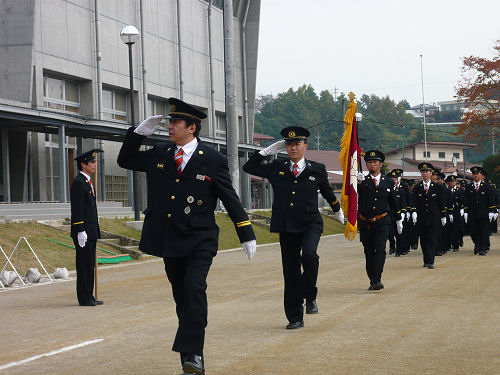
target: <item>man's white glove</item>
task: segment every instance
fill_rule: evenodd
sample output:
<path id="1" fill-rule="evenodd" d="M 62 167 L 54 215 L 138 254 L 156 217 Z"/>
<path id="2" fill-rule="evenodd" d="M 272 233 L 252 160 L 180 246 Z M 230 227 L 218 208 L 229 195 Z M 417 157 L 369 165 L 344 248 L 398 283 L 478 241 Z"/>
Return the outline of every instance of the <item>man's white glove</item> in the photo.
<path id="1" fill-rule="evenodd" d="M 494 219 L 494 214 L 493 212 L 489 212 L 488 216 L 489 218 L 489 220 L 491 223 Z"/>
<path id="2" fill-rule="evenodd" d="M 460 209 L 460 215 L 463 216 L 464 216 L 464 209 Z"/>
<path id="3" fill-rule="evenodd" d="M 87 241 L 87 235 L 85 231 L 81 232 L 78 232 L 77 237 L 79 246 L 83 248 L 85 245 Z"/>
<path id="4" fill-rule="evenodd" d="M 464 213 L 464 215 L 463 215 L 465 223 L 469 222 L 468 221 L 468 213 Z"/>
<path id="5" fill-rule="evenodd" d="M 151 116 L 146 119 L 140 123 L 134 131 L 135 133 L 146 136 L 152 135 L 160 126 L 160 122 L 164 116 L 160 115 L 154 115 L 156 116 Z"/>
<path id="6" fill-rule="evenodd" d="M 415 225 L 417 221 L 417 212 L 413 212 L 412 215 L 413 224 Z"/>
<path id="7" fill-rule="evenodd" d="M 406 215 L 404 214 L 406 213 L 401 213 L 401 221 L 403 221 L 404 220 Z"/>
<path id="8" fill-rule="evenodd" d="M 365 178 L 364 174 L 359 172 L 356 176 L 358 183 L 360 183 L 365 180 Z"/>
<path id="9" fill-rule="evenodd" d="M 334 215 L 334 219 L 338 221 L 343 224 L 344 224 L 344 214 L 342 208 L 340 208 L 339 211 L 335 212 Z"/>
<path id="10" fill-rule="evenodd" d="M 406 221 L 409 221 L 411 216 L 410 212 L 406 212 Z"/>
<path id="11" fill-rule="evenodd" d="M 493 221 L 497 220 L 498 216 L 498 213 L 494 213 L 494 217 Z"/>
<path id="12" fill-rule="evenodd" d="M 451 213 L 449 216 L 449 219 L 450 223 L 453 223 L 454 217 Z"/>
<path id="13" fill-rule="evenodd" d="M 441 220 L 442 227 L 443 226 L 447 225 L 446 224 L 446 217 L 442 217 Z"/>
<path id="14" fill-rule="evenodd" d="M 256 240 L 251 240 L 242 243 L 242 246 L 244 253 L 248 255 L 248 259 L 250 260 L 255 255 L 256 251 Z"/>
<path id="15" fill-rule="evenodd" d="M 285 140 L 281 140 L 274 143 L 260 151 L 259 152 L 260 155 L 265 156 L 274 155 L 278 153 L 281 150 L 285 148 Z"/>
<path id="16" fill-rule="evenodd" d="M 403 228 L 403 219 L 402 219 L 398 221 L 396 221 L 397 229 L 398 234 L 402 234 Z"/>

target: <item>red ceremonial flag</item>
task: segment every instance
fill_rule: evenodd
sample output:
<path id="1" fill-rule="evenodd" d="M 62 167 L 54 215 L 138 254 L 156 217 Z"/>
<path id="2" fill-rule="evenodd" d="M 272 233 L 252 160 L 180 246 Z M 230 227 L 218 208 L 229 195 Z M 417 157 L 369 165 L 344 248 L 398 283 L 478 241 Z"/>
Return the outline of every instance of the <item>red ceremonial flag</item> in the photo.
<path id="1" fill-rule="evenodd" d="M 341 150 L 339 158 L 340 163 L 343 169 L 343 187 L 341 197 L 341 205 L 344 212 L 344 216 L 348 218 L 345 231 L 345 237 L 351 241 L 355 238 L 357 230 L 357 180 L 356 176 L 358 172 L 358 161 L 361 154 L 361 150 L 358 145 L 355 115 L 357 106 L 354 100 L 354 94 L 350 93 L 349 98 L 351 99 L 344 119 L 345 125 L 345 130 L 341 142 Z"/>

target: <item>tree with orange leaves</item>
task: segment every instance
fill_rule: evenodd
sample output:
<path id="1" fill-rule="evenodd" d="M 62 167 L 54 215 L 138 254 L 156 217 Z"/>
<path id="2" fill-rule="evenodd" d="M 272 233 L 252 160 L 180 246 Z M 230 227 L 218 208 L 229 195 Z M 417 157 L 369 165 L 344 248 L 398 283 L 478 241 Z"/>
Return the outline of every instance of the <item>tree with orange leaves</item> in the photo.
<path id="1" fill-rule="evenodd" d="M 458 135 L 462 135 L 467 140 L 473 139 L 478 140 L 493 139 L 500 135 L 500 40 L 497 40 L 494 47 L 495 55 L 492 59 L 471 56 L 463 58 L 462 75 L 463 80 L 461 81 L 456 89 L 456 100 L 465 102 L 465 110 L 462 118 L 462 122 L 458 127 Z"/>

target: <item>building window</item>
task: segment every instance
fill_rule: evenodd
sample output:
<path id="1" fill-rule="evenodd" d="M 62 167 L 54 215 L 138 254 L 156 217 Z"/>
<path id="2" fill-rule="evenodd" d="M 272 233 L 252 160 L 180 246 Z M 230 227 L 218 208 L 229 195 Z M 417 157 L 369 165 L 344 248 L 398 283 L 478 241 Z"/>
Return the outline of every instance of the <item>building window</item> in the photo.
<path id="1" fill-rule="evenodd" d="M 122 121 L 126 122 L 128 118 L 128 95 L 122 92 L 110 90 L 106 90 L 102 89 L 103 113 L 104 119 Z"/>
<path id="2" fill-rule="evenodd" d="M 423 156 L 425 159 L 425 157 L 429 158 L 430 156 L 430 151 L 427 151 L 427 152 L 427 156 L 425 151 L 423 151 L 423 152 Z"/>
<path id="3" fill-rule="evenodd" d="M 460 154 L 458 153 L 453 153 L 453 155 L 458 161 L 460 158 Z"/>
<path id="4" fill-rule="evenodd" d="M 169 102 L 160 100 L 152 99 L 148 99 L 148 116 L 159 115 L 167 115 L 168 111 L 168 103 Z"/>
<path id="5" fill-rule="evenodd" d="M 68 112 L 79 113 L 80 111 L 80 95 L 78 82 L 49 76 L 44 76 L 44 83 L 43 87 L 44 95 L 44 107 L 51 109 L 59 110 Z"/>
<path id="6" fill-rule="evenodd" d="M 216 137 L 223 138 L 225 138 L 227 129 L 225 115 L 223 114 L 216 114 L 216 122 L 215 133 Z"/>
<path id="7" fill-rule="evenodd" d="M 106 193 L 106 200 L 111 201 L 122 202 L 124 206 L 128 206 L 128 178 L 129 177 L 125 176 L 105 175 Z"/>
<path id="8" fill-rule="evenodd" d="M 445 152 L 438 152 L 438 157 L 442 159 L 446 158 L 445 157 Z"/>

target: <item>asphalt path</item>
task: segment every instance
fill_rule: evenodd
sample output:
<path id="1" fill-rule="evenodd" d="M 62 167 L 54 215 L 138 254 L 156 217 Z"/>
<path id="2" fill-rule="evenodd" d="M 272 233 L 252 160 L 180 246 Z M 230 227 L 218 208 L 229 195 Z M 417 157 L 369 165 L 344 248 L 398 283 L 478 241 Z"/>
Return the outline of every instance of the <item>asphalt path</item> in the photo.
<path id="1" fill-rule="evenodd" d="M 369 283 L 365 273 L 363 252 L 358 237 L 352 243 L 337 235 L 322 238 L 319 248 L 320 262 L 318 306 L 319 315 L 305 315 L 305 328 L 285 331 L 286 320 L 283 310 L 283 286 L 279 244 L 260 246 L 254 259 L 249 262 L 241 250 L 220 252 L 215 259 L 208 278 L 209 315 L 205 347 L 205 363 L 208 374 L 500 374 L 500 236 L 492 237 L 492 249 L 486 257 L 474 256 L 470 238 L 459 252 L 437 257 L 434 271 L 424 268 L 420 249 L 402 257 L 388 257 L 383 275 L 385 290 L 368 292 Z M 171 348 L 177 325 L 174 303 L 161 259 L 151 258 L 143 261 L 100 267 L 99 299 L 105 300 L 103 306 L 79 307 L 76 300 L 74 280 L 0 291 L 0 374 L 107 374 L 181 374 L 179 356 Z"/>

